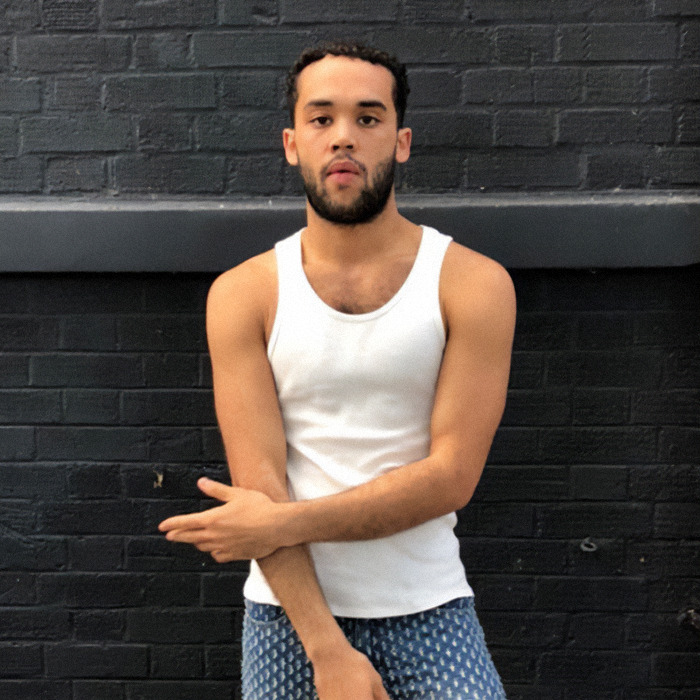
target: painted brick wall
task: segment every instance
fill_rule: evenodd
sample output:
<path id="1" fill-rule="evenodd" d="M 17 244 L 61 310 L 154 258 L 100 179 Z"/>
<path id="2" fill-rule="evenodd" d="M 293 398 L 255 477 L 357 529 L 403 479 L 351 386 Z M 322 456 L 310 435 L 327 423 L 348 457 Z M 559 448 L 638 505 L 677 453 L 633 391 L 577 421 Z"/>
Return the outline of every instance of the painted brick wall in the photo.
<path id="1" fill-rule="evenodd" d="M 463 192 L 541 188 L 570 190 L 687 188 L 700 185 L 700 6 L 696 0 L 519 0 L 380 0 L 356 2 L 293 0 L 166 0 L 154 4 L 128 0 L 15 0 L 0 4 L 0 193 L 40 193 L 254 195 L 294 194 L 299 191 L 296 178 L 283 168 L 279 134 L 287 119 L 282 107 L 280 74 L 304 45 L 332 36 L 355 36 L 397 52 L 409 65 L 413 91 L 408 121 L 416 130 L 414 157 L 402 175 L 403 192 Z"/>
<path id="2" fill-rule="evenodd" d="M 107 196 L 177 195 L 241 197 L 297 193 L 299 186 L 280 158 L 278 133 L 286 120 L 280 97 L 280 72 L 303 45 L 328 35 L 358 36 L 398 51 L 409 63 L 413 88 L 410 121 L 416 131 L 415 157 L 400 178 L 404 192 L 446 192 L 693 188 L 700 182 L 700 4 L 695 0 L 470 0 L 385 0 L 317 3 L 306 0 L 166 0 L 154 4 L 127 0 L 11 0 L 0 5 L 0 193 Z M 219 478 L 226 472 L 213 414 L 203 318 L 209 275 L 7 275 L 0 277 L 0 698 L 11 700 L 201 700 L 237 698 L 242 565 L 217 566 L 189 548 L 172 547 L 155 533 L 161 518 L 200 505 L 194 483 L 202 472 Z M 459 534 L 484 626 L 512 700 L 688 700 L 700 698 L 699 636 L 677 622 L 678 611 L 700 605 L 700 409 L 699 267 L 685 269 L 611 272 L 517 271 L 519 315 L 509 404 L 475 501 L 460 515 Z"/>

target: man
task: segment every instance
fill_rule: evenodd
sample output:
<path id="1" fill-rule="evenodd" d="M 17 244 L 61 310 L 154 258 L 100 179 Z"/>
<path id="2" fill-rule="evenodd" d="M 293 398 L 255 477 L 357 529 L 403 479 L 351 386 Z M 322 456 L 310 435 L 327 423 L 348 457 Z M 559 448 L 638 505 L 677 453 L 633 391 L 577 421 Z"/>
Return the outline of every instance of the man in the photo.
<path id="1" fill-rule="evenodd" d="M 509 276 L 498 264 L 398 214 L 393 187 L 394 166 L 409 159 L 412 132 L 402 124 L 408 90 L 404 68 L 387 54 L 357 45 L 336 43 L 305 51 L 290 72 L 287 89 L 293 126 L 282 133 L 286 158 L 302 175 L 307 196 L 307 226 L 269 251 L 221 275 L 212 286 L 207 305 L 207 330 L 213 369 L 215 404 L 234 486 L 201 479 L 200 490 L 224 504 L 205 512 L 173 517 L 160 524 L 169 540 L 190 543 L 220 562 L 253 559 L 245 590 L 243 689 L 245 699 L 311 699 L 316 691 L 320 700 L 386 700 L 390 698 L 504 698 L 503 690 L 484 643 L 453 531 L 456 511 L 470 500 L 482 472 L 505 402 L 515 314 L 514 292 Z"/>

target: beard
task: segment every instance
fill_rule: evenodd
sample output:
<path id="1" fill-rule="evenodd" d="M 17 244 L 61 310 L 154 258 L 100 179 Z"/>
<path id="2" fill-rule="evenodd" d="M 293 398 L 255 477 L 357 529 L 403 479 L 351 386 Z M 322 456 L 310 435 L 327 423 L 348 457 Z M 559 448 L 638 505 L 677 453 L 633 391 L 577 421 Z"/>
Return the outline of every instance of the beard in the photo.
<path id="1" fill-rule="evenodd" d="M 372 182 L 363 187 L 353 202 L 346 204 L 339 204 L 332 201 L 325 186 L 316 180 L 310 170 L 300 164 L 300 173 L 303 179 L 304 191 L 313 210 L 322 218 L 333 223 L 343 225 L 355 225 L 370 222 L 383 211 L 389 199 L 393 188 L 396 162 L 394 156 L 378 164 Z"/>

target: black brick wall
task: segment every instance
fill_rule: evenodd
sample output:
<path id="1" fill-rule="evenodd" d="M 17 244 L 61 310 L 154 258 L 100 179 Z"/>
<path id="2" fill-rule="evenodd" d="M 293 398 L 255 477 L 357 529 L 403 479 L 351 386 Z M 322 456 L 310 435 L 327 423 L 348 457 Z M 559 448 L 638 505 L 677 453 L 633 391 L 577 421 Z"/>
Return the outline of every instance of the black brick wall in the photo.
<path id="1" fill-rule="evenodd" d="M 415 156 L 401 175 L 402 192 L 650 190 L 696 188 L 700 182 L 700 7 L 698 0 L 496 0 L 253 1 L 12 0 L 0 3 L 0 194 L 101 196 L 186 195 L 246 198 L 299 192 L 279 152 L 279 132 L 286 119 L 280 96 L 280 72 L 302 46 L 323 36 L 357 36 L 395 50 L 408 61 L 413 89 L 409 122 L 416 130 Z M 194 481 L 202 472 L 222 479 L 226 471 L 213 413 L 203 314 L 210 275 L 9 275 L 0 276 L 0 697 L 9 700 L 230 700 L 237 697 L 243 565 L 217 566 L 195 551 L 165 543 L 154 528 L 163 517 L 202 506 Z M 700 323 L 697 312 L 700 267 L 677 270 L 514 271 L 520 309 L 508 406 L 475 500 L 460 516 L 458 534 L 486 633 L 512 700 L 697 700 L 700 696 L 699 636 L 676 620 L 680 610 L 700 606 Z"/>

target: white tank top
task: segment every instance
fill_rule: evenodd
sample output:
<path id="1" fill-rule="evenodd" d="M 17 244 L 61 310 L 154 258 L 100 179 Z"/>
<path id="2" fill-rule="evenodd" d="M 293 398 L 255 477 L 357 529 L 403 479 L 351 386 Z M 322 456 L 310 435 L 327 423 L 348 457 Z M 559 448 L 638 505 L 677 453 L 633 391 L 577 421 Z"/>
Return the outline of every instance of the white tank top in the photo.
<path id="1" fill-rule="evenodd" d="M 290 496 L 297 501 L 339 493 L 430 454 L 430 417 L 446 338 L 439 305 L 439 278 L 443 257 L 451 239 L 425 226 L 416 260 L 404 284 L 390 301 L 370 313 L 348 314 L 335 310 L 318 297 L 306 278 L 302 263 L 301 231 L 275 245 L 280 289 L 277 310 L 268 347 L 268 355 L 276 382 L 288 446 L 287 468 Z M 453 532 L 457 516 L 452 513 L 389 537 L 357 542 L 317 543 L 309 545 L 319 581 L 333 615 L 351 617 L 383 617 L 415 613 L 472 593 L 460 561 L 458 540 Z M 243 594 L 255 602 L 279 604 L 254 561 Z"/>

